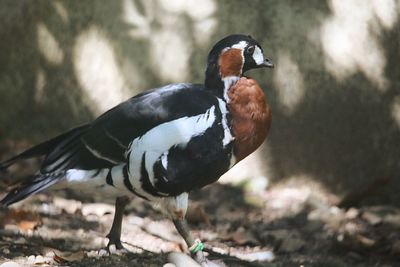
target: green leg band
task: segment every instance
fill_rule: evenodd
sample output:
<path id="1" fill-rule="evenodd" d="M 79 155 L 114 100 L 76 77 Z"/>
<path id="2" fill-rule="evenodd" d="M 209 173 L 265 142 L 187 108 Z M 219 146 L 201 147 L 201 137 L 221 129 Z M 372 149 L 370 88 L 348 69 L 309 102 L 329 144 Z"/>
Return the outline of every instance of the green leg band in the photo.
<path id="1" fill-rule="evenodd" d="M 205 247 L 203 243 L 198 239 L 196 239 L 195 242 L 195 244 L 189 248 L 190 252 L 194 254 L 198 252 L 203 250 Z"/>

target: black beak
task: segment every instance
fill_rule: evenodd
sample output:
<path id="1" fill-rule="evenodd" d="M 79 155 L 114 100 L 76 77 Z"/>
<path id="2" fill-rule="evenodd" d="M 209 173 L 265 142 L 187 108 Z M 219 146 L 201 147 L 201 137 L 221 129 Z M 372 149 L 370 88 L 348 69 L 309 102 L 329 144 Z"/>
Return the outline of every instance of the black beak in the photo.
<path id="1" fill-rule="evenodd" d="M 259 66 L 261 67 L 274 68 L 274 65 L 270 59 L 265 59 L 264 62 Z"/>

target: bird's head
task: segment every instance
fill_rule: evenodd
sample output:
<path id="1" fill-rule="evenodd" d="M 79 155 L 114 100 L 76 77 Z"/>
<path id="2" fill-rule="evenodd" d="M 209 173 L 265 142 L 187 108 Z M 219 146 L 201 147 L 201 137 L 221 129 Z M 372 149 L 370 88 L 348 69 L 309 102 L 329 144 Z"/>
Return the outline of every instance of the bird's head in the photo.
<path id="1" fill-rule="evenodd" d="M 211 50 L 208 57 L 205 86 L 211 90 L 217 90 L 219 91 L 225 87 L 230 86 L 235 82 L 247 71 L 253 69 L 266 67 L 270 68 L 274 67 L 273 63 L 269 59 L 265 58 L 261 45 L 255 40 L 251 36 L 235 34 L 236 35 L 230 35 L 217 42 Z"/>

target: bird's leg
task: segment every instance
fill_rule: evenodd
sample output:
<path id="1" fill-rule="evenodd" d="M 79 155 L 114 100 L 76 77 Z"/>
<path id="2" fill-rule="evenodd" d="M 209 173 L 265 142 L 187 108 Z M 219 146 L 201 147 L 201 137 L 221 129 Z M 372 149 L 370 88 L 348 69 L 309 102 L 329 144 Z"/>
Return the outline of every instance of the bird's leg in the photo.
<path id="1" fill-rule="evenodd" d="M 116 198 L 115 207 L 115 212 L 113 221 L 111 229 L 107 236 L 106 236 L 109 240 L 108 244 L 107 245 L 107 249 L 110 250 L 110 245 L 114 245 L 117 250 L 123 249 L 124 248 L 122 244 L 120 239 L 121 235 L 121 231 L 123 216 L 124 211 L 126 206 L 129 202 L 130 201 L 129 197 L 125 196 L 121 196 L 123 197 L 118 197 Z"/>
<path id="2" fill-rule="evenodd" d="M 182 194 L 173 198 L 170 198 L 167 204 L 167 209 L 172 218 L 174 224 L 178 232 L 183 238 L 188 246 L 193 258 L 202 266 L 207 267 L 222 266 L 208 260 L 205 256 L 203 252 L 204 245 L 200 241 L 199 239 L 194 239 L 190 232 L 187 222 L 185 218 L 186 213 L 188 205 L 188 193 L 182 193 Z"/>
<path id="3" fill-rule="evenodd" d="M 202 245 L 199 240 L 195 240 L 191 234 L 188 226 L 187 223 L 186 219 L 174 219 L 173 222 L 178 232 L 183 238 L 188 246 L 193 258 L 202 266 L 209 266 L 208 263 L 209 262 L 205 256 L 201 248 L 199 251 L 197 246 Z"/>

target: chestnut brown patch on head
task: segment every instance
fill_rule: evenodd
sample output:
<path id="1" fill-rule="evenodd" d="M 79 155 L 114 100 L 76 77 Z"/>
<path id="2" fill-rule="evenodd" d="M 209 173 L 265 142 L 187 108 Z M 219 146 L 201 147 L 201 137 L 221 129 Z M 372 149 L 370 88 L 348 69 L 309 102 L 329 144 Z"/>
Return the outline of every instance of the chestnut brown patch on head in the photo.
<path id="1" fill-rule="evenodd" d="M 234 145 L 234 154 L 238 162 L 253 152 L 262 144 L 266 137 L 270 128 L 272 117 L 271 111 L 264 94 L 262 90 L 255 80 L 250 78 L 242 77 L 237 83 L 232 86 L 228 92 L 229 99 L 230 99 L 228 106 L 231 116 L 233 134 L 235 138 Z"/>
<path id="2" fill-rule="evenodd" d="M 219 58 L 219 62 L 220 72 L 222 78 L 230 76 L 240 76 L 242 72 L 243 62 L 242 50 L 241 49 L 233 48 L 229 49 L 229 50 L 222 52 Z"/>

